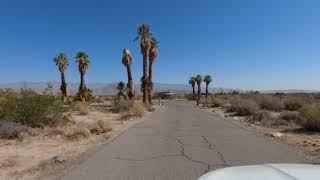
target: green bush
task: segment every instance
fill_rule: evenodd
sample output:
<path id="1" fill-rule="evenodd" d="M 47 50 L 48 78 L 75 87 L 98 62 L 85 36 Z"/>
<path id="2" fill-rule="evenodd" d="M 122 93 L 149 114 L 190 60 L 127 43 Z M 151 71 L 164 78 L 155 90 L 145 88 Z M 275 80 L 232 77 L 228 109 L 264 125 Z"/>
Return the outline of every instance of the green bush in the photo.
<path id="1" fill-rule="evenodd" d="M 0 113 L 2 117 L 7 120 L 23 124 L 34 127 L 43 127 L 46 125 L 55 125 L 65 120 L 63 116 L 63 112 L 65 112 L 65 108 L 63 106 L 63 101 L 57 100 L 55 96 L 44 94 L 40 95 L 30 90 L 22 89 L 20 94 L 16 94 L 10 93 L 11 94 L 6 94 L 0 102 Z"/>
<path id="2" fill-rule="evenodd" d="M 242 116 L 247 116 L 255 114 L 255 112 L 259 110 L 258 106 L 255 101 L 251 100 L 252 99 L 247 99 L 235 98 L 230 102 L 230 106 L 228 110 L 230 112 L 235 112 L 237 115 Z"/>
<path id="3" fill-rule="evenodd" d="M 298 122 L 300 125 L 307 129 L 314 130 L 320 130 L 320 107 L 318 106 L 309 106 L 311 107 L 306 107 L 301 109 L 299 112 L 300 117 L 301 117 Z"/>

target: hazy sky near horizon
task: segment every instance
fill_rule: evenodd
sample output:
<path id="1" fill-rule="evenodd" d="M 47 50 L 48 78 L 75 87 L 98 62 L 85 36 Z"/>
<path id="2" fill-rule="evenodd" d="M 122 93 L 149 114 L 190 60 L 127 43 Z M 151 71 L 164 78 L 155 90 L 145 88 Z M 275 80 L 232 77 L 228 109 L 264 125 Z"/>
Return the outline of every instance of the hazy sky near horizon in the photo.
<path id="1" fill-rule="evenodd" d="M 70 62 L 70 66 L 66 73 L 67 80 L 74 82 L 79 80 L 77 66 L 74 60 L 75 53 L 80 50 L 86 51 L 89 55 L 91 62 L 86 78 L 86 82 L 110 82 L 126 80 L 126 70 L 121 63 L 122 48 L 129 48 L 133 56 L 133 63 L 132 68 L 134 80 L 137 82 L 142 73 L 142 59 L 138 43 L 133 42 L 136 32 L 137 25 L 141 23 L 149 23 L 155 36 L 160 40 L 159 49 L 159 55 L 154 66 L 154 81 L 164 83 L 187 83 L 189 77 L 196 74 L 209 74 L 214 76 L 214 86 L 223 87 L 263 90 L 270 89 L 305 89 L 320 90 L 320 1 L 316 0 L 202 0 L 195 1 L 179 0 L 75 0 L 0 0 L 0 20 L 1 24 L 0 33 L 0 83 L 5 83 L 19 81 L 35 81 L 60 80 L 59 72 L 52 62 L 53 57 L 59 52 L 66 52 Z"/>

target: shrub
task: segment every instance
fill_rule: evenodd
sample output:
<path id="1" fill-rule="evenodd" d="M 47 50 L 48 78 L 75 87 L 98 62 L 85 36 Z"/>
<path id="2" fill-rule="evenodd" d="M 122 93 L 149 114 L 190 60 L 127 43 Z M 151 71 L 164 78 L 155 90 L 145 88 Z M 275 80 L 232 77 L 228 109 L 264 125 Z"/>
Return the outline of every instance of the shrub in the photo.
<path id="1" fill-rule="evenodd" d="M 117 97 L 114 100 L 112 109 L 114 113 L 129 113 L 131 108 L 133 105 L 133 101 L 131 100 L 125 100 L 121 98 Z"/>
<path id="2" fill-rule="evenodd" d="M 0 138 L 9 139 L 16 138 L 20 138 L 24 132 L 25 133 L 29 134 L 31 133 L 31 129 L 28 127 L 24 125 L 19 124 L 14 122 L 9 122 L 1 121 L 0 124 Z"/>
<path id="3" fill-rule="evenodd" d="M 300 125 L 307 129 L 314 130 L 320 130 L 320 107 L 318 106 L 309 106 L 311 107 L 306 107 L 301 109 L 299 112 L 300 117 L 301 117 L 298 122 Z"/>
<path id="4" fill-rule="evenodd" d="M 0 113 L 3 118 L 7 120 L 13 121 L 19 123 L 34 127 L 43 127 L 46 125 L 55 125 L 64 121 L 63 114 L 66 110 L 63 106 L 63 102 L 61 100 L 57 100 L 54 96 L 50 95 L 45 95 L 47 94 L 40 95 L 30 90 L 22 89 L 19 95 L 9 95 L 4 98 L 0 103 Z"/>
<path id="5" fill-rule="evenodd" d="M 89 113 L 91 111 L 91 107 L 89 103 L 88 102 L 84 102 L 78 101 L 74 104 L 73 108 L 74 110 L 79 111 L 81 115 L 85 115 Z"/>
<path id="6" fill-rule="evenodd" d="M 103 120 L 99 120 L 101 121 L 97 121 L 99 122 L 97 123 L 100 128 L 102 129 L 102 133 L 109 132 L 107 131 L 112 131 L 113 129 L 111 125 L 108 121 Z"/>
<path id="7" fill-rule="evenodd" d="M 218 98 L 211 97 L 211 107 L 221 107 L 224 103 L 224 101 L 222 99 Z"/>
<path id="8" fill-rule="evenodd" d="M 303 102 L 298 100 L 299 99 L 289 99 L 288 101 L 287 99 L 284 103 L 284 108 L 287 110 L 292 111 L 296 111 L 302 108 L 303 104 Z"/>
<path id="9" fill-rule="evenodd" d="M 283 108 L 283 104 L 280 99 L 280 98 L 269 96 L 264 96 L 258 101 L 260 101 L 259 104 L 260 108 L 263 109 L 277 111 L 281 111 Z"/>
<path id="10" fill-rule="evenodd" d="M 255 101 L 249 99 L 245 99 L 235 98 L 230 103 L 231 105 L 228 110 L 230 112 L 234 112 L 238 115 L 241 116 L 245 116 L 252 115 L 258 110 L 258 106 Z"/>
<path id="11" fill-rule="evenodd" d="M 272 117 L 270 112 L 265 110 L 261 110 L 263 111 L 259 111 L 255 113 L 252 117 L 252 121 L 257 122 L 262 122 L 262 123 L 270 120 Z"/>
<path id="12" fill-rule="evenodd" d="M 269 111 L 264 110 L 260 110 L 262 111 L 259 111 L 254 114 L 249 118 L 248 119 L 249 122 L 254 123 L 258 122 L 266 125 L 271 123 L 273 120 L 274 119 Z"/>
<path id="13" fill-rule="evenodd" d="M 298 113 L 294 112 L 287 111 L 285 112 L 281 112 L 280 114 L 280 118 L 289 122 L 295 122 L 299 120 L 299 116 Z"/>
<path id="14" fill-rule="evenodd" d="M 287 121 L 285 121 L 282 119 L 277 118 L 273 116 L 271 112 L 266 110 L 262 110 L 257 112 L 248 119 L 250 123 L 251 122 L 258 122 L 266 126 L 276 126 L 283 125 L 287 124 Z"/>
<path id="15" fill-rule="evenodd" d="M 141 117 L 146 113 L 145 110 L 144 104 L 143 106 L 141 103 L 137 103 L 135 102 L 132 107 L 131 110 L 134 115 Z"/>

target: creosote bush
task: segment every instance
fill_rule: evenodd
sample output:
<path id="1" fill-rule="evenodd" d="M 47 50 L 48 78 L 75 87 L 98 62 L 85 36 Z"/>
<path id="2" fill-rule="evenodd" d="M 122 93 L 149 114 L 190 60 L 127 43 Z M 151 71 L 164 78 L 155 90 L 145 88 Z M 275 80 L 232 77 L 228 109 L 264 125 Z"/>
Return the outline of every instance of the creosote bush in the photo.
<path id="1" fill-rule="evenodd" d="M 284 108 L 289 111 L 296 111 L 302 108 L 303 106 L 303 102 L 301 100 L 295 99 L 289 99 L 285 101 L 284 102 Z"/>
<path id="2" fill-rule="evenodd" d="M 47 125 L 56 125 L 60 123 L 65 120 L 63 114 L 66 110 L 63 105 L 63 101 L 59 100 L 54 96 L 49 94 L 45 94 L 41 95 L 34 92 L 28 89 L 21 89 L 20 93 L 11 93 L 5 94 L 0 102 L 0 114 L 3 119 L 19 123 L 33 127 L 43 127 Z"/>
<path id="3" fill-rule="evenodd" d="M 257 100 L 259 101 L 260 108 L 263 109 L 275 111 L 281 111 L 283 108 L 283 104 L 280 99 L 280 98 L 267 95 L 263 96 L 261 99 Z"/>
<path id="4" fill-rule="evenodd" d="M 262 111 L 259 111 L 255 113 L 248 119 L 250 121 L 248 122 L 254 123 L 259 122 L 263 124 L 267 124 L 268 122 L 272 120 L 272 116 L 270 112 L 265 110 L 260 110 Z"/>
<path id="5" fill-rule="evenodd" d="M 130 110 L 134 103 L 132 100 L 126 100 L 120 97 L 116 97 L 114 100 L 112 109 L 114 113 L 126 113 L 130 112 Z"/>
<path id="6" fill-rule="evenodd" d="M 320 131 L 320 107 L 318 106 L 309 106 L 311 107 L 306 107 L 302 108 L 299 112 L 300 117 L 301 117 L 298 122 L 300 125 L 307 129 Z"/>
<path id="7" fill-rule="evenodd" d="M 286 112 L 281 112 L 280 114 L 280 118 L 289 122 L 297 122 L 300 118 L 298 113 L 297 112 L 285 111 Z"/>
<path id="8" fill-rule="evenodd" d="M 235 112 L 237 115 L 242 116 L 247 116 L 255 114 L 255 112 L 259 110 L 257 103 L 254 101 L 250 99 L 245 99 L 235 98 L 229 103 L 231 104 L 228 110 L 230 112 Z"/>

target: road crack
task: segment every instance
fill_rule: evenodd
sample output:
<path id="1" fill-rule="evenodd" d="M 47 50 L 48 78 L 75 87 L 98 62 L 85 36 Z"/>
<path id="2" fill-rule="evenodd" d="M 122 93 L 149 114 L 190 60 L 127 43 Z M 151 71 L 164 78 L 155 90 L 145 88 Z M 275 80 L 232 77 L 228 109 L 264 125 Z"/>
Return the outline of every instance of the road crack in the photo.
<path id="1" fill-rule="evenodd" d="M 140 162 L 144 161 L 157 159 L 161 158 L 172 157 L 182 157 L 180 154 L 178 155 L 163 155 L 155 156 L 147 158 L 140 159 L 126 158 L 117 157 L 113 159 L 119 160 L 128 161 Z"/>
<path id="2" fill-rule="evenodd" d="M 208 148 L 214 151 L 218 154 L 220 159 L 223 163 L 224 166 L 229 166 L 226 161 L 223 155 L 217 148 L 218 147 L 216 147 L 211 143 L 209 141 L 205 136 L 201 136 L 208 145 Z"/>

